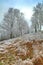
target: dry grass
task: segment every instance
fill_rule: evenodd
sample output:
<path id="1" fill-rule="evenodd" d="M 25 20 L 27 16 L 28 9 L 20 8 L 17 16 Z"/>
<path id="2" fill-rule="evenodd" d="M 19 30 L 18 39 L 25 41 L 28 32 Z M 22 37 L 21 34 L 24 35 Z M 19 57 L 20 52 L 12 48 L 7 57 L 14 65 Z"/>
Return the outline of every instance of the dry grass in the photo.
<path id="1" fill-rule="evenodd" d="M 13 42 L 9 42 L 12 43 L 8 45 L 3 43 L 4 44 L 0 44 L 0 65 L 43 65 L 43 40 L 37 40 L 27 41 L 19 39 L 14 40 Z"/>

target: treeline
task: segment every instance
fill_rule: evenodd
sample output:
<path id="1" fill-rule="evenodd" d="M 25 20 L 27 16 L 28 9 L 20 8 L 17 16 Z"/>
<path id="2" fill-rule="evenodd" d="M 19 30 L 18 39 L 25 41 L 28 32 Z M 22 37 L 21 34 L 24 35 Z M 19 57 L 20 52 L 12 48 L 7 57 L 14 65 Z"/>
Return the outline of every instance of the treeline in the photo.
<path id="1" fill-rule="evenodd" d="M 24 34 L 28 34 L 30 32 L 41 32 L 41 31 L 43 24 L 43 3 L 39 3 L 34 7 L 33 8 L 33 14 L 31 18 L 31 20 L 32 24 L 30 28 L 29 27 L 27 21 L 26 21 L 23 13 L 18 9 L 9 8 L 7 12 L 5 13 L 2 23 L 0 25 L 0 40 L 8 39 L 13 38 L 24 35 Z"/>

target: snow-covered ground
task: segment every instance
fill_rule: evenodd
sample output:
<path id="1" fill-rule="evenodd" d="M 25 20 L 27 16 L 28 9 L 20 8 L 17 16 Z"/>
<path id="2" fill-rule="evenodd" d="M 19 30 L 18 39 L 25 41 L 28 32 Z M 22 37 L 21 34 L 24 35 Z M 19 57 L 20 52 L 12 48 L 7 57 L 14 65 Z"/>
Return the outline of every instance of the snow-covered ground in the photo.
<path id="1" fill-rule="evenodd" d="M 38 33 L 34 33 L 26 34 L 22 36 L 15 38 L 7 40 L 0 41 L 0 43 L 3 42 L 7 42 L 5 43 L 18 39 L 30 40 L 28 41 L 33 40 L 39 40 L 43 39 L 43 33 L 39 32 Z"/>

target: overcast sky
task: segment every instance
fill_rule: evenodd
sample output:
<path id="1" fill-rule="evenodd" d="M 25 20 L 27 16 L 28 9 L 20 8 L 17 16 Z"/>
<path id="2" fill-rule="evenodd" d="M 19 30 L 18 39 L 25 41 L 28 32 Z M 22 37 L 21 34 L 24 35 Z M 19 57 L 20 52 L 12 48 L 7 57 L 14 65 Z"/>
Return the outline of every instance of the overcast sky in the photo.
<path id="1" fill-rule="evenodd" d="M 0 0 L 0 22 L 1 22 L 4 16 L 4 15 L 10 7 L 15 8 L 17 8 L 21 10 L 24 14 L 26 19 L 30 20 L 33 13 L 33 8 L 38 2 L 42 2 L 42 0 Z"/>

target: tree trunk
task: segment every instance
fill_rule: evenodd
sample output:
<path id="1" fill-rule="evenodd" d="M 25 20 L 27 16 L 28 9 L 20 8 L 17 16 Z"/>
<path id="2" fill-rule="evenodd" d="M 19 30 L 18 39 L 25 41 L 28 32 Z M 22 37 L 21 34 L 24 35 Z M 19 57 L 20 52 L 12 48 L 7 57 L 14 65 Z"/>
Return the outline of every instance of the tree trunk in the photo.
<path id="1" fill-rule="evenodd" d="M 35 23 L 35 34 L 37 32 L 37 28 Z"/>
<path id="2" fill-rule="evenodd" d="M 12 30 L 13 26 L 13 21 L 11 24 L 11 31 L 10 38 L 13 38 Z"/>
<path id="3" fill-rule="evenodd" d="M 11 31 L 10 38 L 12 38 L 12 33 Z"/>
<path id="4" fill-rule="evenodd" d="M 41 22 L 40 24 L 40 32 L 41 30 Z"/>

